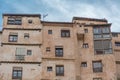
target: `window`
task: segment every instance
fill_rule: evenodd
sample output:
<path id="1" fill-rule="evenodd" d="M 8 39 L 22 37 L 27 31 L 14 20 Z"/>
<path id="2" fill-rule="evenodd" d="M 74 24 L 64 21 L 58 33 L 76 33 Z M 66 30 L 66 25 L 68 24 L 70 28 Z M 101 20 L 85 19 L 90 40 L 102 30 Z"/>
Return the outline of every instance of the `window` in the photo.
<path id="1" fill-rule="evenodd" d="M 32 55 L 32 50 L 27 50 L 27 55 Z"/>
<path id="2" fill-rule="evenodd" d="M 12 78 L 13 79 L 17 79 L 22 80 L 22 67 L 13 67 Z"/>
<path id="3" fill-rule="evenodd" d="M 102 27 L 102 32 L 105 33 L 110 33 L 110 31 L 109 27 Z"/>
<path id="4" fill-rule="evenodd" d="M 106 39 L 111 38 L 110 34 L 110 30 L 109 27 L 94 27 L 94 39 L 103 39 L 108 38 Z"/>
<path id="5" fill-rule="evenodd" d="M 28 23 L 30 23 L 31 25 L 32 22 L 31 18 L 30 20 L 29 18 Z"/>
<path id="6" fill-rule="evenodd" d="M 61 37 L 70 37 L 70 30 L 61 30 Z"/>
<path id="7" fill-rule="evenodd" d="M 52 30 L 48 30 L 48 34 L 52 34 Z"/>
<path id="8" fill-rule="evenodd" d="M 95 27 L 94 30 L 94 34 L 101 34 L 101 28 L 99 27 Z"/>
<path id="9" fill-rule="evenodd" d="M 56 47 L 55 48 L 55 56 L 58 57 L 63 57 L 63 47 L 59 46 L 58 46 Z"/>
<path id="10" fill-rule="evenodd" d="M 118 33 L 112 33 L 113 38 L 114 37 L 118 37 Z"/>
<path id="11" fill-rule="evenodd" d="M 62 65 L 56 65 L 56 76 L 64 76 L 64 66 Z"/>
<path id="12" fill-rule="evenodd" d="M 89 47 L 88 43 L 84 43 L 83 46 L 83 48 L 89 48 Z"/>
<path id="13" fill-rule="evenodd" d="M 18 38 L 18 34 L 16 33 L 10 33 L 9 36 L 9 42 L 17 42 Z"/>
<path id="14" fill-rule="evenodd" d="M 22 23 L 22 18 L 20 17 L 8 17 L 8 21 L 7 24 L 12 25 L 21 25 Z"/>
<path id="15" fill-rule="evenodd" d="M 84 29 L 84 32 L 87 33 L 88 33 L 88 29 Z"/>
<path id="16" fill-rule="evenodd" d="M 112 52 L 112 44 L 110 40 L 96 40 L 98 41 L 94 41 L 94 46 L 95 54 L 111 54 Z"/>
<path id="17" fill-rule="evenodd" d="M 46 52 L 50 52 L 50 47 L 47 47 L 46 50 Z"/>
<path id="18" fill-rule="evenodd" d="M 120 42 L 115 42 L 115 46 L 120 47 Z"/>
<path id="19" fill-rule="evenodd" d="M 103 71 L 102 68 L 102 62 L 100 61 L 93 61 L 93 72 L 102 72 Z"/>
<path id="20" fill-rule="evenodd" d="M 87 62 L 82 62 L 81 65 L 81 67 L 87 67 Z"/>
<path id="21" fill-rule="evenodd" d="M 47 71 L 52 71 L 52 67 L 50 65 L 48 68 L 47 66 Z"/>
<path id="22" fill-rule="evenodd" d="M 24 39 L 28 39 L 29 37 L 29 33 L 24 33 Z"/>
<path id="23" fill-rule="evenodd" d="M 16 60 L 24 60 L 25 55 L 26 53 L 26 49 L 24 48 L 16 48 L 16 55 L 15 53 Z"/>
<path id="24" fill-rule="evenodd" d="M 93 80 L 102 80 L 102 78 L 93 78 Z"/>

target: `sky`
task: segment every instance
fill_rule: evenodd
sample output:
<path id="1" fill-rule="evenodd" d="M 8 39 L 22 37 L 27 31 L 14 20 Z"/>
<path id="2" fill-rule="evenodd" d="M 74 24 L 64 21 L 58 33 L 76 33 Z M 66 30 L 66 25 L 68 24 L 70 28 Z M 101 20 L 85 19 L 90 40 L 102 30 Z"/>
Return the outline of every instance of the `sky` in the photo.
<path id="1" fill-rule="evenodd" d="M 46 16 L 44 20 L 47 21 L 56 21 L 67 22 L 71 22 L 73 17 L 75 16 L 79 17 L 83 17 L 96 18 L 103 19 L 103 18 L 107 19 L 109 23 L 112 23 L 111 30 L 113 32 L 120 32 L 120 25 L 119 27 L 120 19 L 120 0 L 0 0 L 0 30 L 2 30 L 2 25 L 3 23 L 2 18 L 2 14 L 7 13 L 11 13 L 18 14 L 16 13 L 27 14 L 41 14 L 41 16 L 48 14 L 48 16 Z"/>

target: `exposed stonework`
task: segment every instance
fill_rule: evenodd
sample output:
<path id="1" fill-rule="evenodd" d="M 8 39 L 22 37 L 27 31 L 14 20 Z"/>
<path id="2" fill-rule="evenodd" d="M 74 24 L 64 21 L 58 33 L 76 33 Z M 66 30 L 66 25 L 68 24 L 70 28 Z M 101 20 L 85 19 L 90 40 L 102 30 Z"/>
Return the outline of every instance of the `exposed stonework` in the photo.
<path id="1" fill-rule="evenodd" d="M 110 29 L 111 23 L 110 23 L 105 19 L 96 19 L 92 18 L 74 17 L 72 21 L 73 22 L 55 22 L 41 21 L 40 19 L 40 15 L 38 14 L 3 14 L 3 29 L 1 33 L 0 31 L 0 42 L 2 43 L 0 47 L 0 80 L 14 80 L 18 79 L 23 80 L 116 80 L 120 72 L 115 70 L 120 68 L 118 64 L 116 67 L 116 61 L 119 61 L 119 56 L 118 58 L 119 53 L 115 52 L 115 46 L 112 50 L 111 44 L 103 44 L 103 42 L 106 41 L 108 42 L 112 40 L 113 45 L 115 41 L 119 39 L 118 38 L 116 39 L 112 38 Z M 98 48 L 102 43 L 103 49 L 104 50 L 98 50 L 98 54 L 95 46 L 97 45 L 94 43 L 98 41 L 104 41 L 97 46 Z M 98 35 L 98 34 L 96 35 L 94 30 L 100 27 L 100 31 L 99 35 L 103 35 L 102 36 L 99 40 Z M 109 30 L 107 33 L 101 33 L 103 29 L 106 31 Z M 110 48 L 111 49 L 106 49 L 104 46 L 106 46 Z M 107 30 L 105 29 L 104 28 L 107 28 Z M 97 36 L 96 38 L 94 37 Z"/>

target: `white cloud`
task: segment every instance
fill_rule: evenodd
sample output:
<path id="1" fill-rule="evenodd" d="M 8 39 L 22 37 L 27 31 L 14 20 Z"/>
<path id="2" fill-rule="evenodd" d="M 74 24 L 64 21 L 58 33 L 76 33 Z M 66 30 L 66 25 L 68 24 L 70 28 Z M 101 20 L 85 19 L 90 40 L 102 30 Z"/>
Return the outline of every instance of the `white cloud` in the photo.
<path id="1" fill-rule="evenodd" d="M 113 23 L 112 26 L 112 31 L 120 31 L 119 21 L 119 17 L 118 17 L 120 13 L 120 11 L 118 7 L 115 3 L 113 4 L 112 0 L 106 0 L 106 2 L 103 6 L 103 4 L 99 4 L 93 5 L 94 4 L 89 4 L 89 2 L 87 3 L 82 3 L 82 1 L 75 4 L 68 4 L 70 3 L 66 1 L 68 0 L 64 1 L 66 0 L 63 1 L 59 0 L 50 0 L 52 1 L 46 0 L 41 0 L 46 3 L 47 6 L 52 8 L 58 11 L 60 11 L 61 15 L 65 16 L 66 17 L 62 17 L 67 20 L 67 18 L 69 19 L 73 17 L 74 16 L 79 16 L 77 17 L 81 16 L 80 17 L 82 16 L 87 17 L 100 18 L 104 18 L 108 19 L 108 21 Z M 53 16 L 47 19 L 54 19 L 53 17 L 55 17 L 60 18 L 55 14 L 59 14 L 60 13 L 55 13 L 50 15 L 54 15 Z"/>
<path id="2" fill-rule="evenodd" d="M 11 4 L 11 1 L 6 2 L 8 3 L 13 7 L 14 7 L 15 10 L 16 8 L 16 12 L 29 13 L 36 13 L 36 12 L 44 14 L 48 13 L 48 15 L 45 19 L 45 20 L 52 21 L 71 21 L 73 16 L 83 17 L 98 18 L 104 18 L 108 19 L 108 21 L 113 23 L 112 27 L 112 31 L 120 31 L 120 27 L 119 25 L 120 21 L 119 20 L 120 12 L 119 8 L 120 6 L 116 3 L 118 2 L 113 2 L 113 0 L 105 0 L 104 3 L 104 4 L 97 2 L 96 3 L 96 4 L 91 3 L 87 2 L 83 2 L 82 0 L 77 1 L 67 0 L 35 0 L 35 3 L 31 4 L 30 2 L 31 6 L 28 6 L 24 4 L 16 3 Z M 36 8 L 34 11 L 33 7 L 37 7 Z M 41 7 L 41 4 L 45 4 L 43 5 Z M 104 0 L 100 0 L 102 1 Z M 43 11 L 44 9 L 44 13 Z"/>

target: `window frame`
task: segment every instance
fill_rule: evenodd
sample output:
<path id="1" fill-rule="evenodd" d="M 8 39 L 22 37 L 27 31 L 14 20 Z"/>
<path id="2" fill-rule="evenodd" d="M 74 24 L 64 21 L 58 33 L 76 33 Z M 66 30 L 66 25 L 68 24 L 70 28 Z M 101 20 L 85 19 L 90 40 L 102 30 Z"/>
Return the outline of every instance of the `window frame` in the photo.
<path id="1" fill-rule="evenodd" d="M 112 54 L 113 52 L 112 52 L 112 43 L 111 40 L 94 40 L 94 52 L 96 55 L 101 55 L 101 54 Z M 109 47 L 105 48 L 106 45 L 108 46 L 109 45 Z M 97 48 L 98 46 L 99 45 L 99 48 Z M 100 43 L 98 44 L 98 42 Z M 110 43 L 108 44 L 108 43 Z M 105 45 L 105 44 L 107 44 Z"/>
<path id="2" fill-rule="evenodd" d="M 87 33 L 88 33 L 88 29 L 84 29 L 84 32 Z"/>
<path id="3" fill-rule="evenodd" d="M 81 67 L 87 67 L 87 62 L 81 62 Z"/>
<path id="4" fill-rule="evenodd" d="M 17 42 L 18 40 L 18 35 L 17 34 L 15 35 L 9 34 L 9 40 L 7 41 L 12 42 Z"/>
<path id="5" fill-rule="evenodd" d="M 111 39 L 110 31 L 110 27 L 106 27 L 108 26 L 104 27 L 95 27 L 93 28 L 94 40 L 99 39 Z M 105 28 L 109 30 L 106 32 L 104 32 Z M 101 36 L 102 37 L 97 37 L 97 35 Z M 104 36 L 107 35 L 106 37 Z M 98 28 L 98 32 L 97 30 Z"/>
<path id="6" fill-rule="evenodd" d="M 18 79 L 22 80 L 22 76 L 23 71 L 22 67 L 13 67 L 12 74 L 12 79 Z M 18 76 L 14 76 L 14 75 L 16 71 L 16 75 Z M 21 74 L 20 73 L 21 76 L 19 76 L 19 74 L 20 72 Z M 17 69 L 14 68 L 19 68 Z"/>
<path id="7" fill-rule="evenodd" d="M 63 47 L 61 46 L 56 46 L 55 49 L 55 56 L 58 57 L 63 57 L 64 51 Z"/>
<path id="8" fill-rule="evenodd" d="M 89 44 L 87 43 L 83 43 L 83 46 L 81 47 L 85 48 L 89 48 Z"/>
<path id="9" fill-rule="evenodd" d="M 30 38 L 29 33 L 24 33 L 24 39 L 29 39 Z"/>
<path id="10" fill-rule="evenodd" d="M 56 65 L 56 76 L 64 76 L 64 71 L 65 73 L 64 69 L 64 65 Z M 63 67 L 63 71 L 62 69 Z"/>
<path id="11" fill-rule="evenodd" d="M 51 51 L 50 47 L 46 47 L 46 52 L 50 52 Z"/>
<path id="12" fill-rule="evenodd" d="M 70 37 L 70 30 L 61 30 L 61 37 Z"/>
<path id="13" fill-rule="evenodd" d="M 22 25 L 22 17 L 18 17 L 10 16 L 9 18 L 8 16 L 7 23 L 9 25 Z"/>
<path id="14" fill-rule="evenodd" d="M 32 50 L 28 49 L 30 50 L 27 50 L 27 55 L 32 55 Z"/>
<path id="15" fill-rule="evenodd" d="M 103 72 L 103 65 L 101 60 L 97 61 L 92 61 L 93 72 L 96 73 Z M 95 63 L 97 66 L 97 67 L 95 67 Z M 100 66 L 98 66 L 98 65 L 99 65 Z"/>
<path id="16" fill-rule="evenodd" d="M 52 66 L 47 66 L 47 70 L 48 72 L 53 71 L 53 70 Z"/>
<path id="17" fill-rule="evenodd" d="M 52 34 L 52 30 L 48 30 L 48 34 Z"/>

